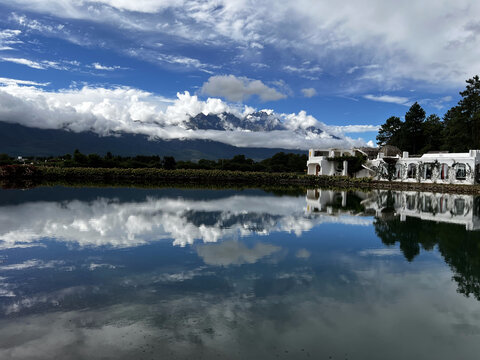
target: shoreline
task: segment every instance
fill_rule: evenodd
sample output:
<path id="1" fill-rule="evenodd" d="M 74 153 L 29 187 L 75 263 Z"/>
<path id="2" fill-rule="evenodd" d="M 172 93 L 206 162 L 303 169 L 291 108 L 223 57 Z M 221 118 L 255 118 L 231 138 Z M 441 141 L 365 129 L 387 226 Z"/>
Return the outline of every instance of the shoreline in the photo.
<path id="1" fill-rule="evenodd" d="M 338 176 L 315 176 L 292 173 L 277 173 L 249 172 L 218 170 L 186 170 L 182 169 L 170 170 L 151 168 L 125 169 L 115 168 L 73 168 L 39 167 L 28 165 L 13 165 L 8 166 L 0 166 L 0 180 L 3 188 L 26 188 L 47 185 L 88 186 L 136 186 L 147 187 L 170 186 L 180 186 L 210 188 L 251 187 L 296 188 L 328 188 L 349 190 L 383 190 L 418 191 L 440 193 L 452 193 L 476 195 L 480 193 L 480 185 L 475 185 L 408 183 L 380 181 L 376 181 L 369 178 L 354 178 Z"/>

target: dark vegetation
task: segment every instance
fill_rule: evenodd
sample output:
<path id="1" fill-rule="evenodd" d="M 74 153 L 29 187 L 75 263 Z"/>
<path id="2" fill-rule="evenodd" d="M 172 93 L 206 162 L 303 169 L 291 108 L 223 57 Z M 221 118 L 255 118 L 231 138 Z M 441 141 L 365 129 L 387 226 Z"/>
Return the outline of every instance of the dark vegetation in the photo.
<path id="1" fill-rule="evenodd" d="M 417 102 L 412 105 L 405 115 L 405 122 L 395 116 L 389 117 L 381 127 L 377 136 L 377 145 L 392 145 L 412 154 L 421 154 L 431 151 L 437 151 L 441 150 L 453 152 L 465 152 L 471 149 L 480 149 L 480 80 L 478 75 L 466 81 L 467 85 L 465 90 L 460 92 L 461 98 L 457 105 L 448 110 L 442 119 L 433 113 L 427 117 L 424 110 Z"/>
<path id="2" fill-rule="evenodd" d="M 237 155 L 230 159 L 224 159 L 214 160 L 202 159 L 197 162 L 187 161 L 176 161 L 174 157 L 170 156 L 155 156 L 138 155 L 133 157 L 123 156 L 115 156 L 109 152 L 104 157 L 97 154 L 84 154 L 76 149 L 72 156 L 70 153 L 60 157 L 39 157 L 24 159 L 16 159 L 11 157 L 6 154 L 0 154 L 0 165 L 10 165 L 22 163 L 32 164 L 38 166 L 44 166 L 66 168 L 78 167 L 91 168 L 104 168 L 137 169 L 141 168 L 152 169 L 163 169 L 167 170 L 182 169 L 222 170 L 237 171 L 264 172 L 282 172 L 303 173 L 306 167 L 307 155 L 303 155 L 279 152 L 270 158 L 257 162 L 242 155 Z"/>

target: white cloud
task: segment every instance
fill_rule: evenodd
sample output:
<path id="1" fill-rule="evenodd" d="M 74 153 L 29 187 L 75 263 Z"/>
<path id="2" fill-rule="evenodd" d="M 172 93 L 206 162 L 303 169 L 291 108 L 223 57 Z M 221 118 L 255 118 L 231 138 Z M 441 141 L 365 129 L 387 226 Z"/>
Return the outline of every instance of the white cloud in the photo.
<path id="1" fill-rule="evenodd" d="M 287 130 L 278 130 L 270 132 L 258 132 L 234 130 L 228 132 L 215 130 L 188 130 L 186 124 L 187 119 L 200 113 L 209 114 L 233 113 L 238 116 L 243 116 L 255 110 L 241 105 L 231 105 L 213 97 L 202 101 L 186 92 L 177 94 L 177 99 L 168 99 L 138 89 L 127 87 L 117 87 L 109 88 L 85 86 L 81 88 L 72 88 L 55 91 L 49 91 L 33 86 L 24 86 L 13 80 L 4 86 L 0 86 L 0 118 L 27 126 L 48 129 L 66 129 L 76 132 L 93 131 L 101 135 L 109 135 L 120 132 L 142 134 L 151 138 L 172 139 L 200 139 L 217 141 L 241 147 L 264 147 L 294 149 L 307 149 L 312 147 L 359 146 L 363 144 L 363 140 L 352 140 L 347 138 L 335 139 L 328 133 L 328 127 L 304 111 L 290 114 L 275 114 L 283 123 Z M 319 134 L 307 133 L 303 129 L 313 126 L 327 131 Z"/>
<path id="2" fill-rule="evenodd" d="M 191 68 L 195 68 L 208 72 L 210 71 L 206 69 L 213 67 L 211 65 L 205 64 L 201 62 L 197 59 L 183 56 L 169 55 L 164 54 L 160 54 L 156 56 L 159 61 L 177 65 L 185 66 Z"/>
<path id="3" fill-rule="evenodd" d="M 439 110 L 442 110 L 446 106 L 453 100 L 453 96 L 442 96 L 444 97 L 436 98 L 431 99 L 433 98 L 422 99 L 417 102 L 422 105 L 428 105 L 434 107 Z"/>
<path id="4" fill-rule="evenodd" d="M 317 93 L 315 89 L 313 88 L 303 88 L 305 89 L 301 89 L 302 93 L 303 93 L 304 97 L 310 98 L 316 95 Z"/>
<path id="5" fill-rule="evenodd" d="M 355 133 L 374 132 L 378 132 L 378 131 L 380 127 L 379 125 L 348 125 L 344 126 L 327 126 L 329 133 L 336 134 L 342 134 Z"/>
<path id="6" fill-rule="evenodd" d="M 40 86 L 47 86 L 51 83 L 41 83 L 33 81 L 25 80 L 14 79 L 8 78 L 0 78 L 0 84 L 7 85 L 21 85 Z"/>
<path id="7" fill-rule="evenodd" d="M 97 62 L 96 62 L 91 65 L 94 69 L 104 71 L 111 71 L 123 69 L 125 69 L 120 66 L 116 66 L 118 65 L 111 66 L 103 65 Z"/>
<path id="8" fill-rule="evenodd" d="M 273 101 L 286 98 L 286 95 L 281 93 L 275 89 L 269 87 L 259 80 L 255 80 L 244 77 L 237 77 L 233 75 L 221 75 L 210 77 L 207 82 L 202 85 L 201 92 L 206 95 L 223 97 L 228 100 L 233 101 L 243 101 L 249 99 L 251 96 L 256 95 L 263 101 Z"/>
<path id="9" fill-rule="evenodd" d="M 22 58 L 21 58 L 2 57 L 1 60 L 6 62 L 10 62 L 27 66 L 36 69 L 46 69 L 46 66 L 38 62 Z"/>
<path id="10" fill-rule="evenodd" d="M 320 66 L 316 65 L 312 65 L 307 61 L 306 63 L 299 67 L 297 66 L 287 65 L 283 67 L 284 70 L 288 72 L 294 73 L 300 76 L 301 77 L 311 80 L 317 80 L 319 79 L 319 75 L 321 74 L 323 70 Z"/>
<path id="11" fill-rule="evenodd" d="M 11 50 L 15 49 L 11 46 L 19 43 L 22 43 L 22 41 L 18 40 L 18 36 L 21 34 L 21 30 L 11 29 L 3 29 L 5 30 L 0 30 L 0 51 Z"/>
<path id="12" fill-rule="evenodd" d="M 354 66 L 350 68 L 347 70 L 347 74 L 352 74 L 360 70 L 365 70 L 378 69 L 380 66 L 377 64 L 370 64 L 372 65 L 358 66 Z"/>
<path id="13" fill-rule="evenodd" d="M 68 68 L 60 63 L 56 61 L 43 60 L 39 62 L 23 58 L 3 57 L 0 60 L 2 61 L 15 63 L 18 64 L 27 66 L 36 69 L 44 70 L 50 68 L 56 69 L 59 70 L 67 70 Z"/>
<path id="14" fill-rule="evenodd" d="M 411 101 L 408 98 L 399 96 L 381 95 L 379 96 L 368 94 L 364 96 L 364 98 L 373 101 L 391 103 L 408 106 L 411 105 Z"/>

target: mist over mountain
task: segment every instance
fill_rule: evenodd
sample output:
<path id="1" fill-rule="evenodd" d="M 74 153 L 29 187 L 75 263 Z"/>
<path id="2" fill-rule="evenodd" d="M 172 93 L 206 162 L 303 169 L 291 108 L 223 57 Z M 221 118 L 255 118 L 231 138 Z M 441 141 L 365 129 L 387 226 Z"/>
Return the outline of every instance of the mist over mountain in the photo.
<path id="1" fill-rule="evenodd" d="M 94 133 L 103 138 L 114 137 L 124 137 L 128 134 L 158 142 L 193 141 L 203 141 L 218 142 L 235 147 L 304 150 L 314 147 L 349 147 L 353 145 L 363 145 L 364 141 L 360 139 L 355 140 L 345 136 L 344 130 L 353 131 L 372 131 L 371 126 L 361 125 L 352 130 L 349 126 L 329 126 L 303 111 L 287 114 L 267 109 L 259 110 L 246 106 L 226 103 L 220 99 L 208 98 L 205 102 L 189 92 L 177 93 L 177 99 L 160 98 L 138 89 L 126 87 L 105 88 L 88 86 L 51 91 L 45 88 L 44 84 L 27 85 L 18 80 L 6 79 L 0 89 L 0 121 L 21 125 L 32 128 L 69 131 L 75 133 Z M 94 150 L 86 149 L 86 153 Z"/>
<path id="2" fill-rule="evenodd" d="M 225 112 L 218 114 L 208 114 L 200 113 L 194 117 L 190 117 L 185 123 L 186 129 L 199 130 L 239 131 L 263 132 L 278 131 L 285 131 L 292 130 L 297 134 L 306 136 L 323 134 L 333 139 L 341 140 L 341 138 L 337 136 L 329 134 L 326 131 L 314 126 L 309 126 L 305 128 L 300 127 L 292 129 L 285 125 L 279 117 L 270 110 L 261 110 L 243 116 L 239 116 L 231 113 Z"/>
<path id="3" fill-rule="evenodd" d="M 207 140 L 181 140 L 177 139 L 169 140 L 156 139 L 152 140 L 148 136 L 139 134 L 118 134 L 114 136 L 101 136 L 91 131 L 77 133 L 67 130 L 31 128 L 17 124 L 0 122 L 0 153 L 6 153 L 12 156 L 56 156 L 71 153 L 77 148 L 84 153 L 93 153 L 104 154 L 109 151 L 116 155 L 128 156 L 145 155 L 173 156 L 179 160 L 188 160 L 230 158 L 241 153 L 252 159 L 259 160 L 270 157 L 279 151 L 299 153 L 306 153 L 302 150 L 292 150 L 277 148 L 261 148 L 237 147 L 219 142 Z"/>

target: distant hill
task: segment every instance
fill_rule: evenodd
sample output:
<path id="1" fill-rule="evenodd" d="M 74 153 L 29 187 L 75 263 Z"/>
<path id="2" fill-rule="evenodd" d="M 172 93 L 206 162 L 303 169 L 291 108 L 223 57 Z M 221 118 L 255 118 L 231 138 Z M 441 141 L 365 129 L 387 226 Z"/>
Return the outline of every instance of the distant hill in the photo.
<path id="1" fill-rule="evenodd" d="M 280 151 L 297 153 L 301 154 L 306 152 L 284 149 L 256 148 L 245 148 L 237 147 L 218 142 L 206 140 L 161 140 L 149 141 L 145 135 L 125 134 L 118 136 L 107 136 L 103 137 L 91 132 L 76 133 L 71 131 L 32 128 L 0 121 L 0 153 L 6 153 L 12 156 L 53 156 L 71 153 L 76 149 L 86 154 L 93 153 L 104 154 L 109 151 L 114 154 L 126 156 L 141 155 L 173 156 L 179 160 L 188 160 L 229 158 L 239 154 L 258 160 L 270 157 Z M 192 121 L 192 128 L 203 128 L 211 126 L 218 126 L 220 118 L 210 119 L 200 117 Z M 276 123 L 267 119 L 261 119 L 266 121 L 262 124 L 268 130 L 275 129 Z M 230 123 L 235 120 L 231 118 Z"/>

